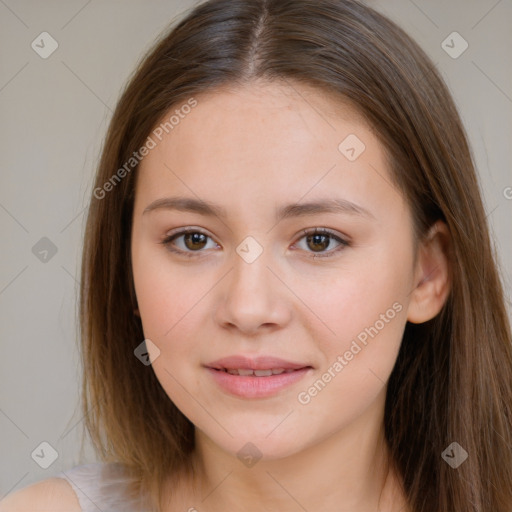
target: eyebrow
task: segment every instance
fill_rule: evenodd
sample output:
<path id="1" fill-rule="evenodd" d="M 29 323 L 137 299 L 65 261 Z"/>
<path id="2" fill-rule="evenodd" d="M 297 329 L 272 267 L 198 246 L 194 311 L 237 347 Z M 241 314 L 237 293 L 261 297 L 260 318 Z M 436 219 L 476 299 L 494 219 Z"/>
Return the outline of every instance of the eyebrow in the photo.
<path id="1" fill-rule="evenodd" d="M 282 206 L 276 212 L 276 220 L 280 221 L 286 219 L 303 216 L 327 213 L 349 214 L 362 216 L 375 219 L 375 216 L 368 210 L 357 204 L 341 198 L 328 198 L 306 203 L 293 203 Z M 159 210 L 176 210 L 197 213 L 206 216 L 215 216 L 226 219 L 227 215 L 226 210 L 220 205 L 207 201 L 194 198 L 180 197 L 177 196 L 158 199 L 146 207 L 143 212 L 143 215 L 152 211 Z"/>

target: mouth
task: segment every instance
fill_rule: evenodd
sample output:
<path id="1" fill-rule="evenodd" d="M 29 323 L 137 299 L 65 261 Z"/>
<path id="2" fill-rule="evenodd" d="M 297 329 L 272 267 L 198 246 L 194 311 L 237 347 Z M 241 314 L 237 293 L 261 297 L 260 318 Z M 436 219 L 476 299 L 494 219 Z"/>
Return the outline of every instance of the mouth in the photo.
<path id="1" fill-rule="evenodd" d="M 296 369 L 288 369 L 278 368 L 255 370 L 257 369 L 245 369 L 239 368 L 239 369 L 213 368 L 230 374 L 231 375 L 247 376 L 262 377 L 268 377 L 274 375 L 279 375 L 283 373 L 291 373 L 297 371 Z"/>
<path id="2" fill-rule="evenodd" d="M 293 362 L 274 357 L 264 356 L 253 358 L 242 356 L 231 356 L 210 363 L 205 366 L 212 378 L 223 391 L 240 398 L 263 398 L 278 394 L 282 390 L 290 386 L 302 378 L 313 369 L 311 365 Z"/>
<path id="3" fill-rule="evenodd" d="M 206 367 L 229 372 L 243 372 L 239 375 L 249 375 L 254 374 L 257 376 L 269 376 L 269 370 L 273 374 L 279 374 L 284 372 L 288 372 L 308 367 L 312 367 L 310 365 L 291 361 L 272 356 L 261 356 L 253 357 L 242 355 L 234 355 L 222 358 L 207 364 Z M 266 374 L 258 374 L 262 371 L 267 372 Z M 242 373 L 249 371 L 252 373 Z"/>

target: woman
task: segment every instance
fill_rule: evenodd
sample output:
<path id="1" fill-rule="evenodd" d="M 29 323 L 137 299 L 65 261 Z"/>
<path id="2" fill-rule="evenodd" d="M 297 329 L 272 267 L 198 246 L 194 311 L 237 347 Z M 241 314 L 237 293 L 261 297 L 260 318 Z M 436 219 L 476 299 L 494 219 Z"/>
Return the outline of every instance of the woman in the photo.
<path id="1" fill-rule="evenodd" d="M 474 168 L 463 127 L 449 92 L 429 58 L 399 27 L 367 6 L 349 0 L 212 0 L 199 5 L 150 51 L 120 98 L 110 125 L 91 200 L 83 253 L 81 315 L 84 368 L 83 404 L 86 425 L 103 463 L 76 467 L 4 501 L 8 512 L 42 499 L 50 509 L 60 498 L 69 509 L 148 510 L 302 510 L 443 512 L 448 511 L 509 512 L 512 508 L 512 367 L 511 334 Z"/>

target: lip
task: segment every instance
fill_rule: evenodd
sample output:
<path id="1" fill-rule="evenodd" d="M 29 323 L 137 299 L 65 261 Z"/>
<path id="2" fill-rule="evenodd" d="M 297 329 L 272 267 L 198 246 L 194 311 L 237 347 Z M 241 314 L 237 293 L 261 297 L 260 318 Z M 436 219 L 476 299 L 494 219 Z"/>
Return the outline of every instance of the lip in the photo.
<path id="1" fill-rule="evenodd" d="M 313 369 L 311 365 L 293 362 L 269 356 L 262 356 L 254 358 L 243 356 L 231 356 L 214 361 L 204 366 L 218 386 L 231 395 L 242 398 L 263 398 L 272 396 L 277 394 L 282 390 L 297 382 Z M 267 370 L 274 368 L 281 368 L 289 372 L 267 376 L 242 376 L 229 374 L 223 369 L 242 369 Z"/>
<path id="2" fill-rule="evenodd" d="M 234 355 L 214 361 L 205 365 L 207 368 L 222 369 L 244 369 L 263 370 L 275 368 L 282 368 L 286 370 L 296 370 L 311 366 L 307 364 L 288 361 L 279 358 L 268 356 L 260 356 L 253 358 L 241 355 Z"/>

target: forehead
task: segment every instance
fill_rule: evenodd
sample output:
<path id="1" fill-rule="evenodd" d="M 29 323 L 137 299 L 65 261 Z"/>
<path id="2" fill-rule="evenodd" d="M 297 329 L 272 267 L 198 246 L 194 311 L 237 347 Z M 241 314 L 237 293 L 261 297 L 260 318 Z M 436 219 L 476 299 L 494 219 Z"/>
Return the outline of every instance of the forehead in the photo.
<path id="1" fill-rule="evenodd" d="M 287 195 L 296 200 L 310 189 L 320 192 L 328 191 L 332 186 L 346 185 L 356 195 L 365 189 L 370 189 L 370 182 L 377 177 L 371 167 L 378 169 L 380 180 L 385 179 L 387 163 L 384 149 L 356 109 L 344 101 L 308 85 L 293 83 L 260 83 L 236 87 L 227 87 L 195 96 L 196 105 L 191 109 L 184 110 L 177 123 L 163 132 L 161 138 L 139 165 L 138 192 L 154 200 L 167 191 L 178 191 L 202 197 L 214 197 L 222 202 L 241 200 L 262 201 L 270 195 Z M 365 148 L 358 158 L 352 161 L 339 149 L 345 140 L 353 141 Z M 181 108 L 178 104 L 163 116 L 164 120 Z"/>

